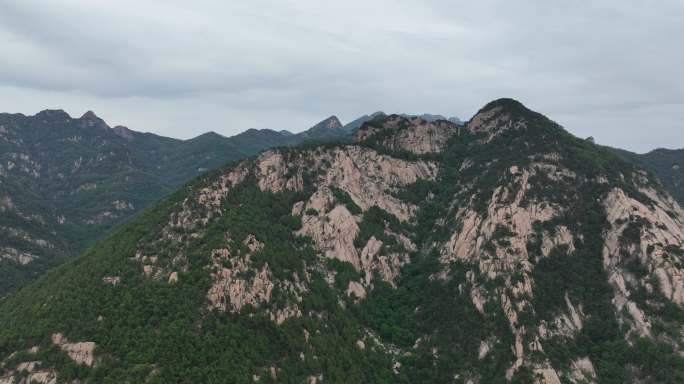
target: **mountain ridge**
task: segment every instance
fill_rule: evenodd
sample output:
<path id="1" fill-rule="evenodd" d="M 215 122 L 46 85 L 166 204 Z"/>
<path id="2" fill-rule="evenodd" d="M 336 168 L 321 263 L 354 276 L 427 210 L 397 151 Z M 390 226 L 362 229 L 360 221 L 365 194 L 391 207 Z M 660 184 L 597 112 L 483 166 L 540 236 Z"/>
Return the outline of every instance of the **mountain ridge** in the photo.
<path id="1" fill-rule="evenodd" d="M 684 378 L 682 351 L 684 213 L 657 179 L 603 147 L 575 137 L 547 117 L 504 99 L 485 107 L 464 125 L 392 115 L 364 123 L 356 132 L 356 142 L 270 149 L 254 157 L 200 176 L 71 262 L 0 302 L 0 359 L 5 379 L 31 374 L 68 381 L 207 382 L 254 382 L 543 383 L 677 383 Z"/>
<path id="2" fill-rule="evenodd" d="M 0 114 L 0 197 L 6 202 L 0 227 L 0 296 L 34 278 L 47 269 L 82 251 L 110 229 L 132 217 L 152 203 L 201 173 L 238 159 L 252 156 L 269 147 L 296 145 L 307 140 L 332 140 L 338 132 L 323 125 L 317 125 L 301 134 L 286 134 L 270 130 L 249 130 L 231 137 L 209 132 L 184 141 L 148 133 L 137 132 L 122 126 L 110 127 L 91 110 L 73 119 L 66 111 L 46 109 L 31 116 L 20 114 Z"/>

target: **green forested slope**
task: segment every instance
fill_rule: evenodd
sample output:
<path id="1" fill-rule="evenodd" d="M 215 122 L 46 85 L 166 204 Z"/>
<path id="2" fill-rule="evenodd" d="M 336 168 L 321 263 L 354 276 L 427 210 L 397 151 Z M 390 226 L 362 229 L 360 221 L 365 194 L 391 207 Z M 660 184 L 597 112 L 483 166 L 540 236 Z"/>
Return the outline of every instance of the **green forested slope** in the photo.
<path id="1" fill-rule="evenodd" d="M 91 111 L 80 118 L 73 118 L 61 110 L 47 110 L 33 116 L 0 114 L 0 244 L 0 296 L 23 285 L 51 267 L 81 252 L 103 235 L 194 177 L 232 161 L 252 156 L 269 147 L 294 145 L 306 140 L 316 140 L 320 138 L 315 132 L 305 136 L 267 130 L 250 130 L 230 138 L 210 133 L 185 141 L 132 131 L 124 127 L 110 128 Z M 318 133 L 325 131 L 317 128 Z"/>
<path id="2" fill-rule="evenodd" d="M 679 383 L 684 377 L 681 329 L 684 319 L 677 276 L 681 276 L 684 239 L 683 214 L 655 180 L 607 150 L 571 136 L 555 123 L 512 100 L 502 99 L 486 105 L 464 128 L 454 125 L 439 128 L 423 121 L 391 116 L 361 128 L 376 130 L 377 137 L 355 144 L 332 144 L 266 152 L 253 160 L 231 165 L 197 178 L 78 257 L 0 302 L 0 359 L 5 378 L 41 374 L 67 382 L 102 382 L 467 383 L 583 383 Z M 382 139 L 397 135 L 389 149 Z M 40 361 L 29 370 L 21 363 Z M 429 138 L 406 133 L 430 132 Z"/>

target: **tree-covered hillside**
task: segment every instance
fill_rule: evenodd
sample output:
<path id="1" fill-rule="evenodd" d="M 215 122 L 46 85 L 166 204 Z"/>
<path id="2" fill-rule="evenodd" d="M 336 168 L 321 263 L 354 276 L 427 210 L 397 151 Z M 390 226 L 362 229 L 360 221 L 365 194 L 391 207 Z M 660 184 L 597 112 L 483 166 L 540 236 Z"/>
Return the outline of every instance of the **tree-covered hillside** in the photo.
<path id="1" fill-rule="evenodd" d="M 655 179 L 606 149 L 572 136 L 554 122 L 508 98 L 485 105 L 465 126 L 395 115 L 373 119 L 359 128 L 355 144 L 339 143 L 273 150 L 198 177 L 85 252 L 0 302 L 0 383 L 18 383 L 22 380 L 76 382 L 229 383 L 680 383 L 684 378 L 682 326 L 684 322 L 684 212 Z"/>
<path id="2" fill-rule="evenodd" d="M 250 157 L 268 147 L 293 145 L 306 141 L 332 137 L 338 131 L 328 132 L 317 125 L 314 132 L 297 134 L 267 130 L 251 130 L 229 138 L 211 132 L 186 141 L 167 138 L 148 133 L 139 133 L 120 126 L 111 128 L 91 111 L 79 118 L 73 118 L 61 110 L 47 110 L 32 116 L 0 113 L 0 296 L 28 282 L 49 268 L 81 252 L 103 235 L 198 175 L 235 160 Z"/>

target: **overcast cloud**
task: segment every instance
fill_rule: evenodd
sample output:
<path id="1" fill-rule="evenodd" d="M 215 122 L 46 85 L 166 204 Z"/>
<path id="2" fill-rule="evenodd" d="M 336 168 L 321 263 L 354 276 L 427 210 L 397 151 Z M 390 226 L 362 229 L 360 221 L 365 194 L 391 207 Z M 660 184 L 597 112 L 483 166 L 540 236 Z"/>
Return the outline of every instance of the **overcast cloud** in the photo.
<path id="1" fill-rule="evenodd" d="M 441 114 L 466 119 L 492 98 L 512 97 L 555 120 L 580 137 L 594 136 L 598 142 L 642 152 L 657 147 L 684 148 L 684 1 L 594 1 L 590 2 L 530 1 L 494 1 L 460 2 L 451 0 L 413 1 L 370 0 L 322 1 L 254 0 L 250 1 L 32 0 L 0 0 L 0 111 L 33 114 L 45 108 L 60 108 L 77 117 L 90 108 L 111 124 L 185 139 L 210 130 L 229 136 L 251 127 L 299 131 L 334 113 L 344 122 L 374 111 Z"/>

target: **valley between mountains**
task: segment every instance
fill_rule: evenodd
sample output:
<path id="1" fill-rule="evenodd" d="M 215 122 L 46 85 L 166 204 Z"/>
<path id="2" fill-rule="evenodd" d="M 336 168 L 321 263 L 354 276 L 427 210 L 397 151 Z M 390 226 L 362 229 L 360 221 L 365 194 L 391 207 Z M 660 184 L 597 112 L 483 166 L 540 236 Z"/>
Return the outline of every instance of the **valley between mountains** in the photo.
<path id="1" fill-rule="evenodd" d="M 382 383 L 684 383 L 684 212 L 674 196 L 681 197 L 677 151 L 638 155 L 603 147 L 570 134 L 552 120 L 508 98 L 489 103 L 467 122 L 411 116 L 377 114 L 346 128 L 334 118 L 302 134 L 251 132 L 277 140 L 254 139 L 252 147 L 232 143 L 243 152 L 225 152 L 218 139 L 181 142 L 107 126 L 91 114 L 76 120 L 55 111 L 28 117 L 3 115 L 0 207 L 4 245 L 3 275 L 15 278 L 0 303 L 0 383 Z M 48 120 L 64 125 L 52 140 L 44 132 Z M 87 139 L 83 134 L 95 128 L 105 133 Z M 103 154 L 117 161 L 96 161 Z M 60 153 L 64 161 L 56 163 L 53 153 Z M 45 262 L 28 273 L 25 267 Z M 201 144 L 202 151 L 183 152 Z"/>

